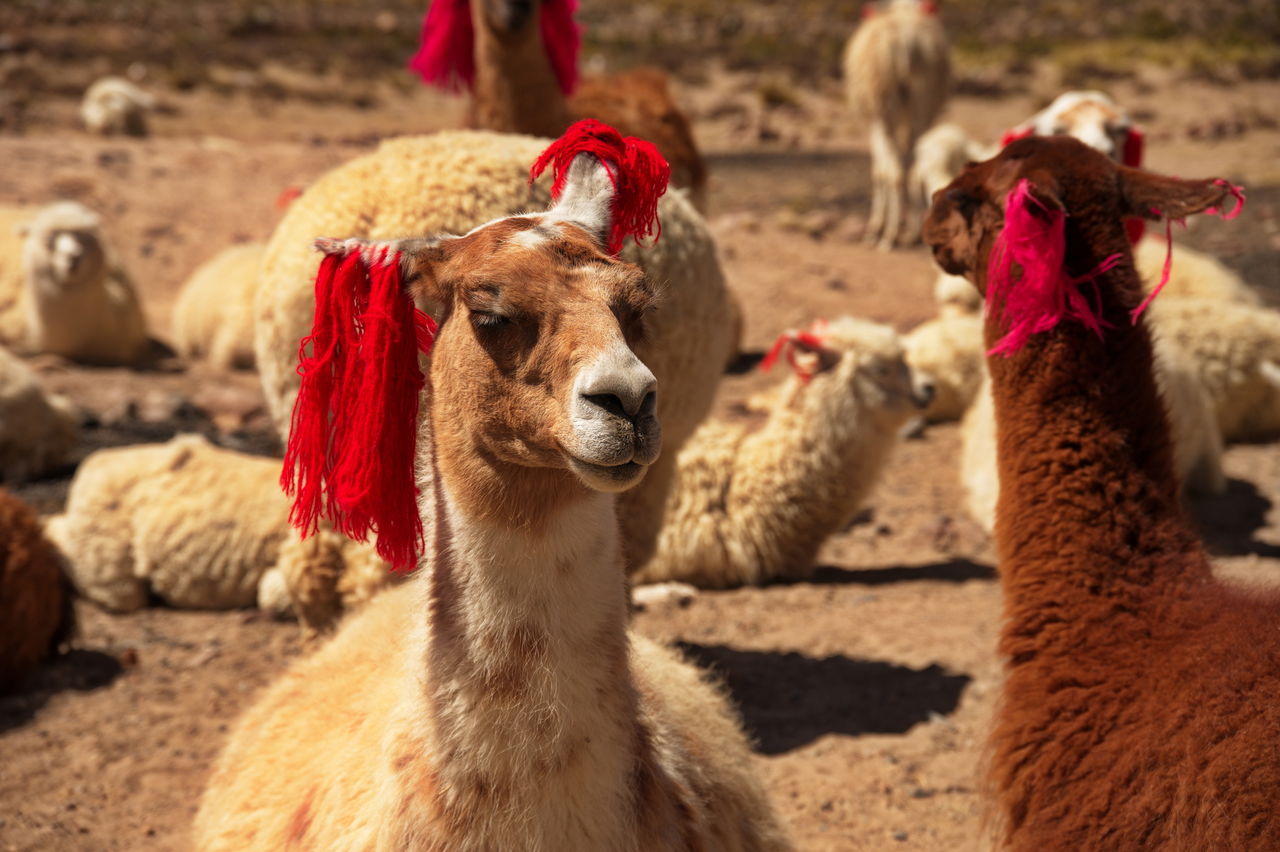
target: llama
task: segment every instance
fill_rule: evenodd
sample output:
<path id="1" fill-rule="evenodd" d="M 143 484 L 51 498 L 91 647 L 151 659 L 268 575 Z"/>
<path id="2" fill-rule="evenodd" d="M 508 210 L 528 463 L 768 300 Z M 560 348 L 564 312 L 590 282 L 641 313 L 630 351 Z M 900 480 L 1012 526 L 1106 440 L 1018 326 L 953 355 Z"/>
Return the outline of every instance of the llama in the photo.
<path id="1" fill-rule="evenodd" d="M 566 179 L 558 202 L 545 213 L 501 218 L 465 234 L 377 243 L 322 240 L 334 282 L 348 269 L 399 316 L 394 364 L 376 356 L 364 364 L 335 363 L 333 375 L 396 371 L 394 398 L 363 400 L 394 417 L 393 434 L 412 429 L 422 381 L 403 280 L 439 323 L 429 361 L 418 455 L 422 504 L 413 508 L 412 456 L 390 471 L 398 498 L 379 507 L 379 541 L 405 514 L 425 521 L 426 552 L 418 576 L 372 601 L 315 655 L 298 663 L 238 724 L 203 797 L 195 828 L 199 849 L 663 850 L 787 848 L 752 773 L 747 745 L 722 696 L 674 654 L 627 632 L 627 594 L 614 497 L 642 477 L 661 449 L 652 375 L 632 351 L 656 291 L 638 269 L 611 255 L 627 222 L 650 218 L 628 179 L 610 173 L 626 158 L 619 138 L 605 161 L 574 147 L 573 135 L 552 149 Z M 350 437 L 363 406 L 328 408 L 301 403 L 289 450 L 302 460 L 328 452 L 327 424 Z M 355 472 L 326 486 L 330 496 L 383 478 L 345 464 L 366 448 L 350 439 L 330 469 Z M 318 371 L 330 317 L 318 308 L 309 386 L 321 395 L 327 370 Z M 411 431 L 375 448 L 375 461 L 413 452 Z M 306 466 L 298 467 L 298 508 L 309 506 Z M 320 435 L 303 439 L 314 416 Z"/>
<path id="2" fill-rule="evenodd" d="M 869 120 L 872 169 L 872 206 L 864 240 L 884 250 L 892 249 L 904 235 L 903 220 L 907 198 L 907 179 L 912 170 L 915 143 L 936 120 L 949 94 L 951 68 L 948 43 L 932 3 L 921 0 L 890 0 L 888 6 L 876 12 L 875 6 L 848 43 L 843 61 L 848 100 L 853 108 Z"/>
<path id="3" fill-rule="evenodd" d="M 618 128 L 622 132 L 652 141 L 672 166 L 672 184 L 689 190 L 691 203 L 705 213 L 707 171 L 688 120 L 671 96 L 666 75 L 653 68 L 639 68 L 616 74 L 578 76 L 577 64 L 581 28 L 573 21 L 577 0 L 433 0 L 423 23 L 422 45 L 409 64 L 427 83 L 447 89 L 472 88 L 474 96 L 469 123 L 475 128 L 556 138 L 576 119 L 590 117 Z"/>
<path id="4" fill-rule="evenodd" d="M 0 695 L 14 686 L 40 662 L 71 637 L 75 624 L 70 588 L 64 575 L 57 550 L 43 535 L 35 512 L 7 490 L 0 489 Z"/>
<path id="5" fill-rule="evenodd" d="M 142 137 L 148 133 L 146 114 L 157 109 L 158 103 L 155 97 L 124 78 L 109 76 L 95 81 L 86 91 L 80 107 L 82 121 L 89 132 L 102 135 L 121 134 Z"/>
<path id="6" fill-rule="evenodd" d="M 996 529 L 1005 612 L 1000 645 L 1007 672 L 991 736 L 989 780 L 1000 843 L 1007 849 L 1280 849 L 1280 720 L 1280 599 L 1237 591 L 1214 580 L 1206 553 L 1178 504 L 1168 423 L 1153 374 L 1151 336 L 1138 305 L 1144 299 L 1124 224 L 1125 217 L 1164 215 L 1175 219 L 1223 205 L 1235 188 L 1220 180 L 1184 181 L 1123 167 L 1072 138 L 1054 137 L 1017 140 L 990 162 L 972 166 L 936 198 L 923 233 L 943 269 L 968 276 L 986 296 L 1001 483 Z M 1025 280 L 1011 281 L 1016 263 Z"/>

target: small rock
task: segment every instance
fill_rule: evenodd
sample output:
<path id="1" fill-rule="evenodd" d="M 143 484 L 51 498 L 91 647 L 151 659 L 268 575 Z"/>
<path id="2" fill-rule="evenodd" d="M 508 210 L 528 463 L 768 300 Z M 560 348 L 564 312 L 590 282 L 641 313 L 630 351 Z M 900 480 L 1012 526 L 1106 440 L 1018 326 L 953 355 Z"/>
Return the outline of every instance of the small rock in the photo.
<path id="1" fill-rule="evenodd" d="M 893 839 L 898 842 L 904 842 L 908 840 L 909 836 L 908 832 L 904 831 L 896 831 L 893 835 Z"/>
<path id="2" fill-rule="evenodd" d="M 136 667 L 139 663 L 139 655 L 137 649 L 132 647 L 128 647 L 121 650 L 117 655 L 117 659 L 121 666 L 127 668 Z"/>

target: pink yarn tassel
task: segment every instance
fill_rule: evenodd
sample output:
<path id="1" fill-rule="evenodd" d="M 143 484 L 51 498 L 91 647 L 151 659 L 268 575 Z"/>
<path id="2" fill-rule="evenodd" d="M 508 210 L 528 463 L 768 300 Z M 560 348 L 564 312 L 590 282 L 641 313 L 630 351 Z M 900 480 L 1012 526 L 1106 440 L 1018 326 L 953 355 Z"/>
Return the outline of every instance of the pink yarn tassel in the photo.
<path id="1" fill-rule="evenodd" d="M 1076 319 L 1100 337 L 1104 326 L 1098 297 L 1092 305 L 1080 291 L 1079 285 L 1091 281 L 1121 261 L 1122 255 L 1112 255 L 1087 275 L 1072 279 L 1065 271 L 1065 212 L 1047 208 L 1030 191 L 1030 183 L 1024 178 L 1011 193 L 1007 201 L 1004 228 L 993 246 L 989 263 L 987 294 L 988 311 L 1000 311 L 1008 327 L 1007 333 L 987 354 L 992 355 L 1010 355 L 1020 350 L 1032 335 L 1053 329 L 1065 318 Z M 1014 280 L 1014 266 L 1021 268 L 1021 276 Z"/>

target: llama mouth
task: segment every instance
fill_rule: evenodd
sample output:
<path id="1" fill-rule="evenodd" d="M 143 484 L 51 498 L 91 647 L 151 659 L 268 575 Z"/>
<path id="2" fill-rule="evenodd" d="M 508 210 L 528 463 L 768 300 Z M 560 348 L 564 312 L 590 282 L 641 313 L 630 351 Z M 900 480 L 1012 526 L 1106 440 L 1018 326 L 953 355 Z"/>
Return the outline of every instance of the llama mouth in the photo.
<path id="1" fill-rule="evenodd" d="M 571 455 L 567 456 L 570 470 L 592 487 L 606 491 L 624 490 L 633 486 L 643 476 L 649 465 L 633 460 L 614 465 L 606 465 L 591 463 Z"/>

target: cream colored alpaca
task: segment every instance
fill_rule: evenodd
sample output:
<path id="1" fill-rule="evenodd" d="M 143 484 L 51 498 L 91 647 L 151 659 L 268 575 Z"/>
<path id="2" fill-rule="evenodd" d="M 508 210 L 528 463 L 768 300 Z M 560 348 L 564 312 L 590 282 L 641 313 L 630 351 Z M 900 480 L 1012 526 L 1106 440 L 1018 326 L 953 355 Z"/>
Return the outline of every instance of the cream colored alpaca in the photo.
<path id="1" fill-rule="evenodd" d="M 203 359 L 214 367 L 252 369 L 254 365 L 254 335 L 253 304 L 259 270 L 266 244 L 251 242 L 225 248 L 195 270 L 184 285 L 174 305 L 172 323 L 175 348 L 184 357 Z"/>
<path id="2" fill-rule="evenodd" d="M 768 421 L 756 430 L 734 423 L 708 422 L 680 452 L 677 477 L 671 493 L 656 554 L 634 579 L 640 584 L 672 580 L 712 589 L 809 575 L 822 542 L 849 523 L 877 482 L 904 423 L 928 403 L 933 394 L 931 380 L 907 367 L 899 337 L 891 327 L 845 316 L 815 332 L 816 346 L 801 336 L 793 340 L 804 376 L 790 375 L 770 399 Z"/>
<path id="3" fill-rule="evenodd" d="M 950 56 L 945 34 L 936 15 L 920 0 L 890 0 L 887 6 L 865 20 L 849 42 L 842 60 L 849 104 L 869 121 L 872 168 L 872 204 L 865 240 L 889 250 L 904 237 L 903 222 L 907 198 L 907 178 L 911 172 L 916 142 L 936 120 L 950 92 Z"/>
<path id="4" fill-rule="evenodd" d="M 750 752 L 722 695 L 675 655 L 627 632 L 627 595 L 614 497 L 639 479 L 660 450 L 651 374 L 629 349 L 654 291 L 636 268 L 600 253 L 599 235 L 607 232 L 613 185 L 597 160 L 580 154 L 560 202 L 546 214 L 497 220 L 462 237 L 398 241 L 404 278 L 441 322 L 430 364 L 419 456 L 427 550 L 415 579 L 375 599 L 316 655 L 295 665 L 238 723 L 209 783 L 194 828 L 201 850 L 537 850 L 563 852 L 782 849 L 785 845 L 751 769 Z M 526 347 L 531 329 L 549 330 Z"/>
<path id="5" fill-rule="evenodd" d="M 484 132 L 452 132 L 391 140 L 321 177 L 288 209 L 267 247 L 255 304 L 255 350 L 268 410 L 285 437 L 298 384 L 296 361 L 298 341 L 309 332 L 314 301 L 314 276 L 319 263 L 308 243 L 316 234 L 335 233 L 374 239 L 441 232 L 463 233 L 494 218 L 534 209 L 548 201 L 548 179 L 528 184 L 528 168 L 547 142 L 528 137 Z M 662 309 L 651 316 L 638 350 L 664 387 L 659 404 L 667 450 L 637 487 L 621 498 L 624 548 L 630 566 L 642 565 L 654 548 L 677 451 L 709 412 L 725 362 L 736 341 L 732 302 L 709 227 L 680 192 L 668 192 L 658 203 L 663 236 L 656 244 L 639 246 L 629 239 L 622 257 L 640 266 L 665 295 Z"/>

